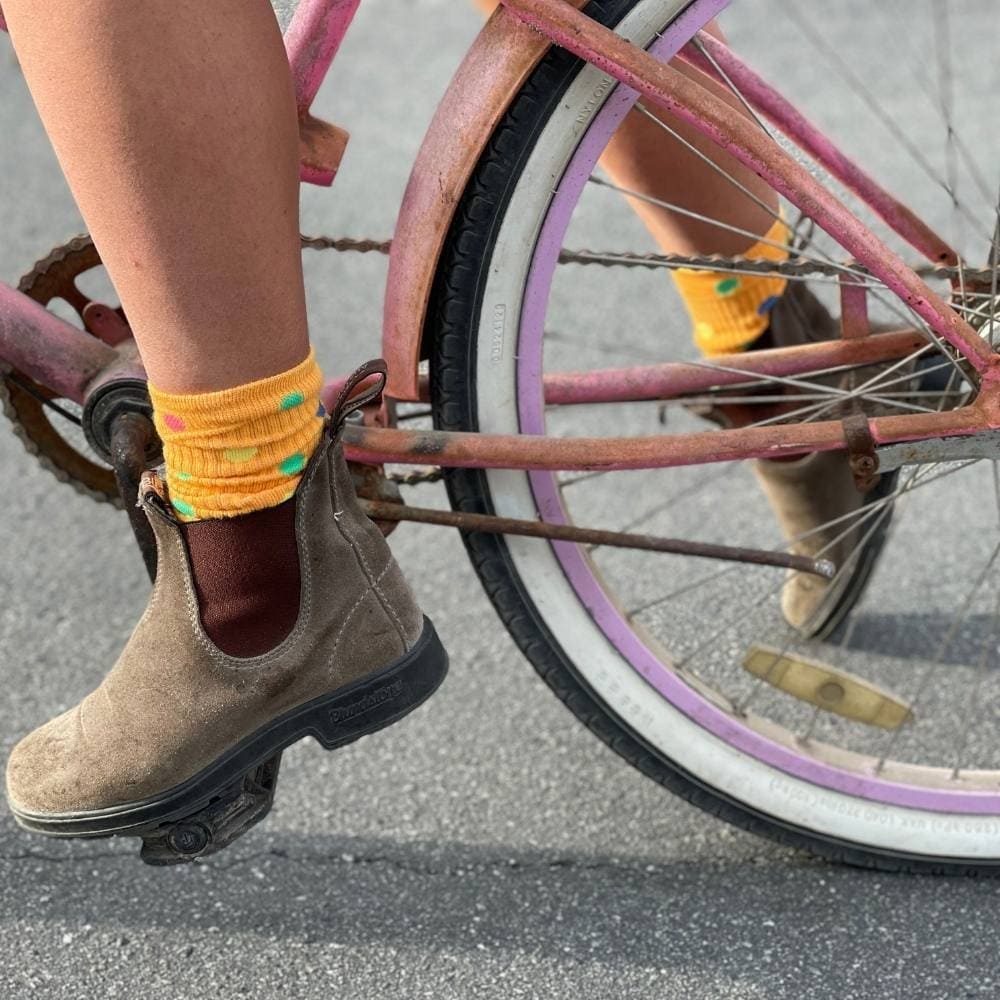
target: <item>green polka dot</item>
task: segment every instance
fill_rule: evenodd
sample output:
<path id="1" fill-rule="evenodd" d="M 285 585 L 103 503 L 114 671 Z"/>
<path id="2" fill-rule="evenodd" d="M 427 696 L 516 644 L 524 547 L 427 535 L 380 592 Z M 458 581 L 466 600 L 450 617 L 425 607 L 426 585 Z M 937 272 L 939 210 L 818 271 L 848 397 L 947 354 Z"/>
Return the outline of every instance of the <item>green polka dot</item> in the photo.
<path id="1" fill-rule="evenodd" d="M 186 517 L 195 517 L 195 511 L 192 505 L 178 499 L 172 499 L 171 502 L 173 507 L 182 515 Z"/>
<path id="2" fill-rule="evenodd" d="M 192 479 L 192 474 L 187 472 L 179 471 L 172 474 L 175 476 L 173 477 L 180 481 L 188 481 Z"/>
<path id="3" fill-rule="evenodd" d="M 279 465 L 279 471 L 285 475 L 295 475 L 302 471 L 306 463 L 305 456 L 301 453 L 295 453 L 282 461 Z"/>
<path id="4" fill-rule="evenodd" d="M 303 393 L 298 391 L 290 393 L 283 397 L 280 403 L 280 409 L 285 410 L 294 408 L 303 404 L 305 398 Z"/>
<path id="5" fill-rule="evenodd" d="M 740 282 L 738 278 L 733 277 L 724 279 L 718 282 L 715 287 L 716 292 L 721 296 L 728 296 L 734 293 L 740 287 Z"/>
<path id="6" fill-rule="evenodd" d="M 240 463 L 248 461 L 255 457 L 258 453 L 258 448 L 254 447 L 245 447 L 241 448 L 224 449 L 223 456 L 229 462 Z"/>

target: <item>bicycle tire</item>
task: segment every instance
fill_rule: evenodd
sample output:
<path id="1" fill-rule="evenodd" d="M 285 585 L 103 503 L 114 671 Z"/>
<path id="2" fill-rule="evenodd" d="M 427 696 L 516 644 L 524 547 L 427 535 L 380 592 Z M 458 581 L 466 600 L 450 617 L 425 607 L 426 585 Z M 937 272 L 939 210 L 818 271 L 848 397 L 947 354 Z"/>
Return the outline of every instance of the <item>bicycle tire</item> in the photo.
<path id="1" fill-rule="evenodd" d="M 553 636 L 515 568 L 504 537 L 469 532 L 462 535 L 473 567 L 503 624 L 538 674 L 575 717 L 628 763 L 692 805 L 743 830 L 838 863 L 889 872 L 960 875 L 999 875 L 1000 864 L 883 850 L 798 826 L 737 800 L 700 780 L 676 761 L 649 744 L 597 694 Z M 482 286 L 505 209 L 540 132 L 584 63 L 562 50 L 553 47 L 530 76 L 494 132 L 461 199 L 440 259 L 426 321 L 425 342 L 429 346 L 432 412 L 437 429 L 478 432 L 476 372 L 478 319 L 482 302 Z M 488 514 L 496 513 L 485 470 L 452 469 L 445 480 L 453 509 Z M 611 29 L 645 0 L 592 0 L 583 12 Z"/>

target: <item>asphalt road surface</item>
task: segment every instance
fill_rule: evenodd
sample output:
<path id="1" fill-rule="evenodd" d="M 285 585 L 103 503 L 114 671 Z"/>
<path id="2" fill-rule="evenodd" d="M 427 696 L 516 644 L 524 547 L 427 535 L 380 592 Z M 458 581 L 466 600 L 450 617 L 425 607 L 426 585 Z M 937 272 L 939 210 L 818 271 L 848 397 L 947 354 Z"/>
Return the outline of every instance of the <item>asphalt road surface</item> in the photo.
<path id="1" fill-rule="evenodd" d="M 394 549 L 452 653 L 452 673 L 440 695 L 400 725 L 330 756 L 309 742 L 287 752 L 276 807 L 267 822 L 223 854 L 197 866 L 155 871 L 138 863 L 136 841 L 63 844 L 25 835 L 0 811 L 0 996 L 53 998 L 332 997 L 382 998 L 757 998 L 761 1000 L 994 997 L 1000 989 L 997 949 L 1000 884 L 873 875 L 825 864 L 733 830 L 679 802 L 634 771 L 581 727 L 537 679 L 491 611 L 455 535 L 406 525 L 393 538 Z M 0 746 L 5 754 L 21 734 L 77 701 L 100 680 L 143 609 L 148 587 L 123 516 L 56 483 L 0 427 Z M 318 103 L 319 113 L 350 126 L 353 144 L 334 193 L 309 189 L 304 200 L 304 230 L 386 236 L 422 129 L 478 22 L 456 0 L 368 0 Z M 38 257 L 82 228 L 37 120 L 9 46 L 0 41 L 0 279 L 13 282 Z M 327 370 L 341 370 L 375 354 L 385 266 L 381 258 L 310 255 L 308 261 L 313 326 Z M 437 487 L 427 487 L 421 500 L 444 503 Z"/>

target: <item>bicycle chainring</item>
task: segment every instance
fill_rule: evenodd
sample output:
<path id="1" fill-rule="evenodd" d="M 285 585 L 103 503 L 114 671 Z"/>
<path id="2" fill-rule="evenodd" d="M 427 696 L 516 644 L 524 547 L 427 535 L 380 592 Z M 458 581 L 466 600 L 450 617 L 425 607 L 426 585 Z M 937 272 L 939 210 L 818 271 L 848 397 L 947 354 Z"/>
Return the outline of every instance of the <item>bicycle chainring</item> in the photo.
<path id="1" fill-rule="evenodd" d="M 59 481 L 69 484 L 78 492 L 96 501 L 109 503 L 120 508 L 122 504 L 113 471 L 93 455 L 78 428 L 42 401 L 57 400 L 53 391 L 15 370 L 0 379 L 0 407 L 28 452 Z M 77 286 L 77 280 L 85 273 L 101 266 L 99 254 L 89 236 L 82 235 L 56 247 L 20 279 L 18 290 L 45 307 L 59 298 L 70 305 L 85 327 L 83 313 L 90 300 Z"/>

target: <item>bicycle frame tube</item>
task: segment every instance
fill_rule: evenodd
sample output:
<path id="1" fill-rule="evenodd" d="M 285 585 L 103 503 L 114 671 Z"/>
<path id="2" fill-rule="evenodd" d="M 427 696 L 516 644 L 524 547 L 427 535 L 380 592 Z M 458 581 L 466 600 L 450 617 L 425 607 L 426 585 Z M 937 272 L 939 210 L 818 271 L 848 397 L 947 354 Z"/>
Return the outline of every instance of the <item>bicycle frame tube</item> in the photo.
<path id="1" fill-rule="evenodd" d="M 301 176 L 303 181 L 324 186 L 332 184 L 345 151 L 349 136 L 345 130 L 315 117 L 310 112 L 310 108 L 357 11 L 361 0 L 300 0 L 284 36 L 286 49 L 294 81 L 299 115 Z"/>
<path id="2" fill-rule="evenodd" d="M 649 400 L 665 400 L 725 386 L 735 386 L 753 379 L 786 378 L 844 366 L 859 366 L 890 360 L 911 354 L 927 344 L 917 331 L 904 330 L 849 339 L 843 339 L 708 358 L 701 362 L 682 362 L 568 373 L 555 373 L 543 376 L 545 405 L 562 405 Z"/>
<path id="3" fill-rule="evenodd" d="M 294 81 L 299 112 L 305 113 L 312 104 L 360 5 L 360 0 L 299 0 L 292 19 L 285 32 L 285 44 Z"/>
<path id="4" fill-rule="evenodd" d="M 796 144 L 872 208 L 895 232 L 931 261 L 942 264 L 957 264 L 957 254 L 949 245 L 906 206 L 882 187 L 839 149 L 795 107 L 732 52 L 724 43 L 703 31 L 698 34 L 698 46 L 690 43 L 681 50 L 680 56 L 724 85 L 733 84 L 752 106 L 785 133 L 795 138 Z"/>
<path id="5" fill-rule="evenodd" d="M 895 360 L 912 354 L 926 345 L 926 339 L 916 330 L 903 330 L 868 335 L 866 310 L 859 309 L 858 326 L 863 326 L 864 334 L 792 347 L 756 351 L 705 359 L 701 362 L 679 362 L 542 375 L 546 405 L 562 405 L 670 399 L 719 387 L 745 384 L 749 381 L 779 377 L 808 376 L 822 370 L 866 365 Z M 331 406 L 346 382 L 338 378 L 324 388 L 324 394 Z M 429 377 L 421 374 L 418 384 L 419 401 L 430 401 Z M 853 316 L 847 316 L 847 322 L 855 321 Z"/>
<path id="6" fill-rule="evenodd" d="M 106 372 L 116 368 L 119 355 L 114 348 L 70 325 L 33 300 L 0 282 L 0 372 L 7 363 L 61 397 L 82 404 L 90 386 Z"/>
<path id="7" fill-rule="evenodd" d="M 838 421 L 807 423 L 681 434 L 612 438 L 567 438 L 532 435 L 492 435 L 476 433 L 404 430 L 349 426 L 344 431 L 345 450 L 351 460 L 372 464 L 394 463 L 470 467 L 579 471 L 663 468 L 758 458 L 779 458 L 847 448 L 843 425 Z M 1000 405 L 983 406 L 981 398 L 974 405 L 940 413 L 880 417 L 869 420 L 869 429 L 876 445 L 972 434 L 987 428 L 1000 428 Z"/>

